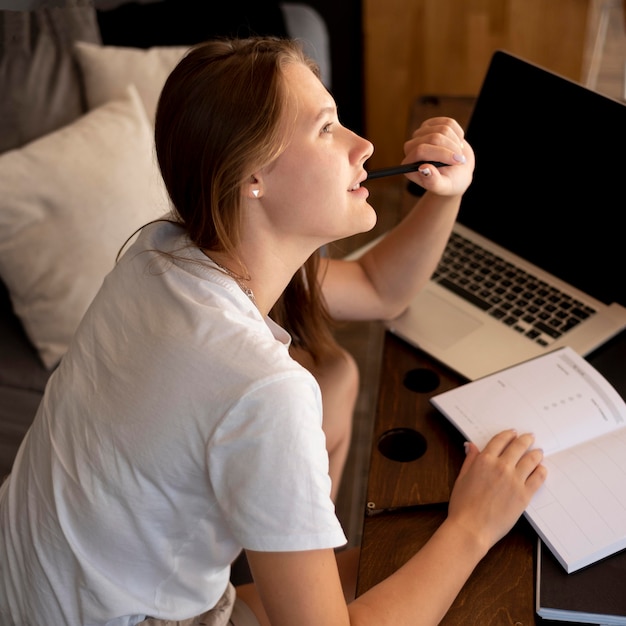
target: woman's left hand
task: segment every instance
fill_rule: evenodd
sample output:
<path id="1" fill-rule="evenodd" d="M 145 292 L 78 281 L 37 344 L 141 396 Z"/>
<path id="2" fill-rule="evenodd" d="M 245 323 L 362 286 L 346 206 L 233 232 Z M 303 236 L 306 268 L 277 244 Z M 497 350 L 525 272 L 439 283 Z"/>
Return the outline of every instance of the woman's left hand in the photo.
<path id="1" fill-rule="evenodd" d="M 414 131 L 411 138 L 404 145 L 405 158 L 403 164 L 419 161 L 428 162 L 417 171 L 406 175 L 409 179 L 425 189 L 442 196 L 462 195 L 471 183 L 475 163 L 473 150 L 464 137 L 464 131 L 454 119 L 446 117 L 435 117 L 424 121 L 418 129 Z M 428 163 L 439 162 L 449 164 L 438 168 Z"/>

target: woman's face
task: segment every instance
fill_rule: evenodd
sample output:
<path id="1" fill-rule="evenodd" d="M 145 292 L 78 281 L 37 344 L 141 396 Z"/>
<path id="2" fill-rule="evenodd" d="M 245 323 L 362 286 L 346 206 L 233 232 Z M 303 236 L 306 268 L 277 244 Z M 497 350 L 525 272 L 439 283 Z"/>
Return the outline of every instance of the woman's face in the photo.
<path id="1" fill-rule="evenodd" d="M 338 120 L 336 103 L 318 78 L 304 64 L 288 64 L 284 69 L 284 77 L 287 84 L 289 104 L 285 114 L 287 127 L 294 119 L 287 149 L 272 164 L 259 172 L 263 209 L 273 228 L 290 239 L 303 244 L 313 244 L 313 248 L 338 239 L 372 229 L 376 222 L 376 214 L 367 201 L 370 192 L 359 184 L 367 178 L 363 165 L 373 152 L 372 144 L 341 125 Z"/>

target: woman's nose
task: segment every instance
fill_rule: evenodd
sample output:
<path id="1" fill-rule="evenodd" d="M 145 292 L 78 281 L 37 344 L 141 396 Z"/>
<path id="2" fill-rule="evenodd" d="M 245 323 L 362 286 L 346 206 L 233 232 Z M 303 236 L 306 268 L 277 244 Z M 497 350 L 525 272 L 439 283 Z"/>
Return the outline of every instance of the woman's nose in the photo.
<path id="1" fill-rule="evenodd" d="M 356 134 L 353 134 L 357 141 L 357 150 L 359 154 L 359 160 L 363 162 L 369 159 L 372 155 L 374 151 L 374 147 L 372 143 L 368 140 Z"/>

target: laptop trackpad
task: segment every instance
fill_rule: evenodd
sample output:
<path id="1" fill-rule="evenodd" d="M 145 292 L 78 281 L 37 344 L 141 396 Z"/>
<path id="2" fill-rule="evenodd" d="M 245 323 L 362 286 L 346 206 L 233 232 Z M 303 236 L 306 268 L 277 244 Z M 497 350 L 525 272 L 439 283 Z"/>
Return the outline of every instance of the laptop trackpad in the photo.
<path id="1" fill-rule="evenodd" d="M 420 293 L 416 300 L 412 305 L 406 320 L 402 320 L 402 326 L 413 323 L 419 330 L 419 334 L 429 342 L 444 349 L 448 348 L 467 335 L 481 326 L 483 323 L 437 295 L 425 290 Z"/>

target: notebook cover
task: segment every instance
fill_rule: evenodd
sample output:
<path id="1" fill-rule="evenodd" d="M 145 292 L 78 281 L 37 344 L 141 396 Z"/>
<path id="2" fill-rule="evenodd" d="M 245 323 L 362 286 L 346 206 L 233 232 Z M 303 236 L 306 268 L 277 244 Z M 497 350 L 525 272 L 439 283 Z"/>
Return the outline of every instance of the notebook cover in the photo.
<path id="1" fill-rule="evenodd" d="M 542 617 L 552 620 L 597 624 L 626 624 L 626 550 L 613 555 L 581 570 L 568 574 L 553 556 L 545 544 L 539 539 L 537 554 L 537 578 L 536 601 L 537 613 Z"/>

